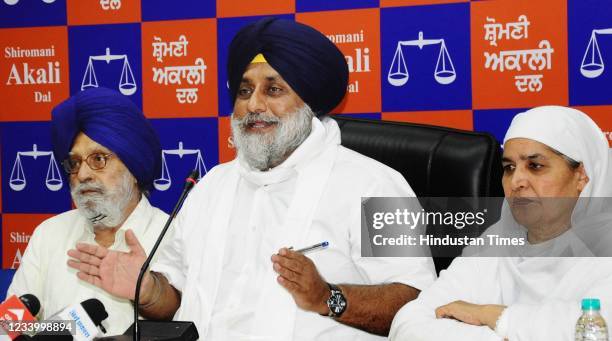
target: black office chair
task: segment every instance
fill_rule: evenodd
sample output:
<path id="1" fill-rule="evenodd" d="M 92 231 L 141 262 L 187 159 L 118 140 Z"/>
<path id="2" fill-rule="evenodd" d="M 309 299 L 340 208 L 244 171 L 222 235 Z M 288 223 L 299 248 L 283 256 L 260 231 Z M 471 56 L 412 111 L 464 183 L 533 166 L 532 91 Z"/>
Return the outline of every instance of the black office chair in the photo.
<path id="1" fill-rule="evenodd" d="M 427 210 L 433 209 L 439 202 L 424 200 L 433 197 L 475 198 L 492 197 L 504 197 L 501 182 L 502 171 L 500 145 L 493 136 L 487 133 L 476 132 L 419 124 L 362 119 L 338 115 L 331 116 L 337 121 L 341 131 L 342 145 L 379 161 L 387 165 L 401 173 L 421 200 L 421 205 Z M 484 202 L 488 211 L 488 222 L 476 233 L 479 234 L 498 219 L 501 208 L 501 200 Z M 451 256 L 446 248 L 444 257 L 435 257 L 437 253 L 432 249 L 437 272 L 447 267 L 455 256 L 461 252 L 461 247 L 454 249 Z M 463 231 L 454 231 L 459 235 Z"/>

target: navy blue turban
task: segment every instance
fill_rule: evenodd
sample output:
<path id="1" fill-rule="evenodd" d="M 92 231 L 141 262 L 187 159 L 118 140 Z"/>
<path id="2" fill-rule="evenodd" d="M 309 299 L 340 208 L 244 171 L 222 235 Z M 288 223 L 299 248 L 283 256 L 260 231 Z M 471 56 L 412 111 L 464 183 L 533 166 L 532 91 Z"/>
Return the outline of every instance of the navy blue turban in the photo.
<path id="1" fill-rule="evenodd" d="M 104 88 L 92 88 L 78 93 L 59 104 L 52 110 L 51 133 L 54 154 L 56 159 L 61 162 L 67 158 L 78 133 L 82 132 L 93 140 L 109 149 L 118 156 L 137 180 L 140 188 L 144 190 L 150 189 L 154 179 L 159 175 L 161 164 L 161 146 L 157 135 L 149 121 L 145 118 L 141 110 L 130 100 L 118 92 Z"/>
<path id="2" fill-rule="evenodd" d="M 341 102 L 346 92 L 348 81 L 348 67 L 344 56 L 336 46 L 323 34 L 309 26 L 289 20 L 274 18 L 264 18 L 241 29 L 234 38 L 229 46 L 228 69 L 228 76 L 231 100 L 233 105 L 245 70 L 255 56 L 262 53 L 269 65 L 274 68 L 301 98 L 318 115 L 327 114 Z"/>

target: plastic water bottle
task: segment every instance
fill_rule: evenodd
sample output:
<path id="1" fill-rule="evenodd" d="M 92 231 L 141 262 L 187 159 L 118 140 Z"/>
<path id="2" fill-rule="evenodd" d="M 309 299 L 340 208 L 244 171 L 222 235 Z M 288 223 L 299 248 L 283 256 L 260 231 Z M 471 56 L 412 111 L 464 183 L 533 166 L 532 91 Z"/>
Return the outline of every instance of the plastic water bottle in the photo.
<path id="1" fill-rule="evenodd" d="M 586 298 L 582 300 L 582 308 L 583 312 L 576 325 L 575 334 L 575 341 L 609 341 L 607 328 L 605 320 L 602 317 L 600 313 L 600 300 L 593 298 Z"/>

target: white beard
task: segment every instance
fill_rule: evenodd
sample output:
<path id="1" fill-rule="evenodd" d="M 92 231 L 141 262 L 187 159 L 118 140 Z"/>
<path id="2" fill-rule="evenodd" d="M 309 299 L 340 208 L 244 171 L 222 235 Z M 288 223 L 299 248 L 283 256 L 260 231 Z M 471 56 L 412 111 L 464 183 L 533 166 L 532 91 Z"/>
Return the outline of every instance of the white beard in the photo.
<path id="1" fill-rule="evenodd" d="M 80 183 L 71 189 L 71 194 L 77 208 L 87 219 L 95 229 L 107 229 L 116 227 L 125 220 L 124 213 L 125 209 L 136 193 L 134 190 L 133 179 L 132 175 L 126 171 L 123 175 L 118 186 L 108 190 L 103 184 L 94 182 Z M 95 193 L 81 194 L 84 190 L 92 190 L 96 191 Z"/>
<path id="2" fill-rule="evenodd" d="M 232 115 L 231 122 L 233 141 L 240 159 L 253 168 L 265 171 L 278 165 L 284 161 L 310 134 L 312 127 L 312 120 L 314 114 L 308 105 L 304 103 L 304 106 L 294 112 L 287 115 L 282 120 L 272 114 L 266 114 L 248 113 L 241 119 L 237 119 Z M 273 132 L 263 134 L 245 132 L 248 124 L 258 120 L 278 124 Z"/>

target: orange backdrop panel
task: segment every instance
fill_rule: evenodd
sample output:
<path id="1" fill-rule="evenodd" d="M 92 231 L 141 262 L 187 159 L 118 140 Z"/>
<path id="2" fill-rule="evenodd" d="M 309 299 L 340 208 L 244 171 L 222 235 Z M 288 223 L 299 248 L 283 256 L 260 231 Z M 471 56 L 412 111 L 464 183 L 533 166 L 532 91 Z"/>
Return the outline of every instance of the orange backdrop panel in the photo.
<path id="1" fill-rule="evenodd" d="M 531 107 L 548 104 L 568 105 L 567 46 L 567 14 L 566 1 L 562 0 L 539 1 L 521 0 L 502 0 L 471 2 L 472 83 L 473 109 L 514 108 Z M 516 83 L 523 76 L 533 76 L 540 77 L 541 87 L 539 91 L 520 91 Z M 485 40 L 486 24 L 498 24 L 504 30 L 509 29 L 508 33 L 495 34 L 496 40 Z M 543 50 L 549 47 L 552 49 L 550 63 L 542 64 L 542 59 L 532 58 L 533 54 L 525 51 Z M 508 26 L 508 23 L 518 23 L 523 15 L 529 23 L 526 33 Z M 501 59 L 503 54 L 512 55 L 508 63 L 508 57 L 504 57 L 502 62 L 496 65 L 494 55 Z M 517 50 L 520 55 L 517 69 L 513 62 Z M 534 56 L 546 58 L 547 54 L 539 54 Z M 485 54 L 489 54 L 489 66 Z M 528 86 L 520 86 L 524 89 Z"/>
<path id="2" fill-rule="evenodd" d="M 219 117 L 219 122 L 218 126 L 219 132 L 218 136 L 219 140 L 218 142 L 219 150 L 219 163 L 229 162 L 235 158 L 236 151 L 231 140 L 231 117 Z"/>
<path id="3" fill-rule="evenodd" d="M 35 228 L 43 221 L 55 215 L 53 214 L 5 214 L 2 215 L 2 263 L 3 269 L 17 268 L 20 263 L 20 259 L 24 252 L 27 246 L 27 242 Z"/>
<path id="4" fill-rule="evenodd" d="M 380 15 L 378 9 L 362 9 L 358 10 L 352 10 L 300 13 L 296 14 L 296 20 L 314 27 L 332 39 L 345 56 L 350 70 L 348 93 L 344 100 L 333 112 L 340 113 L 377 112 L 381 111 L 380 68 Z"/>
<path id="5" fill-rule="evenodd" d="M 217 48 L 216 19 L 198 19 L 191 20 L 152 22 L 146 22 L 142 24 L 143 91 L 146 95 L 143 99 L 143 106 L 146 116 L 154 118 L 197 117 L 216 117 L 218 111 L 217 90 Z M 190 99 L 185 89 L 195 89 L 197 97 Z M 185 72 L 181 78 L 176 81 L 173 75 Z M 176 67 L 194 67 L 195 71 L 179 69 Z M 155 49 L 155 45 L 160 46 L 160 50 Z M 165 71 L 166 77 L 160 76 Z M 156 54 L 161 51 L 163 55 Z"/>
<path id="6" fill-rule="evenodd" d="M 0 58 L 0 74 L 2 78 L 0 85 L 0 91 L 3 101 L 0 113 L 0 121 L 22 121 L 49 120 L 51 109 L 69 95 L 67 27 L 42 27 L 40 28 L 28 28 L 2 29 L 0 36 L 0 48 L 3 52 Z"/>
<path id="7" fill-rule="evenodd" d="M 295 0 L 277 0 L 255 1 L 233 0 L 217 0 L 217 17 L 224 17 L 250 16 L 261 15 L 267 15 L 291 13 L 295 12 Z"/>
<path id="8" fill-rule="evenodd" d="M 137 0 L 67 0 L 66 5 L 68 25 L 106 24 L 111 23 L 118 23 L 137 22 L 141 20 L 141 2 Z"/>
<path id="9" fill-rule="evenodd" d="M 575 108 L 582 111 L 591 117 L 595 122 L 602 130 L 612 148 L 612 106 L 576 106 Z"/>
<path id="10" fill-rule="evenodd" d="M 451 111 L 430 111 L 408 112 L 386 112 L 382 113 L 382 119 L 385 120 L 414 123 L 434 125 L 467 130 L 473 130 L 473 116 L 471 110 L 453 110 Z"/>

